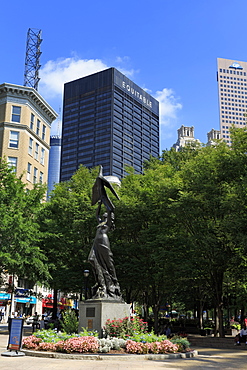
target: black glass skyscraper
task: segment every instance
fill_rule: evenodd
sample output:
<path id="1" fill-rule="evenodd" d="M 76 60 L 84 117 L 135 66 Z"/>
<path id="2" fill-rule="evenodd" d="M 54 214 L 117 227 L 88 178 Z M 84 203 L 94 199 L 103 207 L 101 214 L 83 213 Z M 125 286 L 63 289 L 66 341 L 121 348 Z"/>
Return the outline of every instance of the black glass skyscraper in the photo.
<path id="1" fill-rule="evenodd" d="M 143 162 L 153 156 L 158 158 L 159 152 L 159 102 L 113 67 L 103 71 L 65 84 L 64 91 L 63 120 L 61 162 L 60 181 L 65 181 L 69 179 L 81 164 L 90 168 L 101 164 L 104 169 L 104 175 L 114 175 L 122 178 L 125 173 L 125 166 L 132 166 L 137 173 L 142 173 Z"/>

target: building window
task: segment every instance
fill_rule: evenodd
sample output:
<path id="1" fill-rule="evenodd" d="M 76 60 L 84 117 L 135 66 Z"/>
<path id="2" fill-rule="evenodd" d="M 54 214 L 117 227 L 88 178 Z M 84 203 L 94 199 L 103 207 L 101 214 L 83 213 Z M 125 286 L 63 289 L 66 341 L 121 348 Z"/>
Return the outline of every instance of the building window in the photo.
<path id="1" fill-rule="evenodd" d="M 16 106 L 12 106 L 12 122 L 16 122 L 20 123 L 21 107 Z"/>
<path id="2" fill-rule="evenodd" d="M 30 181 L 31 181 L 31 176 L 32 164 L 30 163 L 28 163 L 27 168 L 27 180 Z"/>
<path id="3" fill-rule="evenodd" d="M 33 130 L 34 124 L 34 119 L 35 117 L 33 113 L 31 113 L 30 125 L 30 129 Z"/>
<path id="4" fill-rule="evenodd" d="M 8 167 L 11 168 L 14 173 L 16 173 L 17 163 L 17 157 L 8 157 Z"/>
<path id="5" fill-rule="evenodd" d="M 40 129 L 40 120 L 37 119 L 37 125 L 36 130 L 36 134 L 39 135 Z"/>
<path id="6" fill-rule="evenodd" d="M 36 184 L 37 182 L 37 178 L 38 170 L 35 166 L 34 168 L 33 179 L 33 183 Z"/>
<path id="7" fill-rule="evenodd" d="M 43 125 L 42 130 L 42 140 L 45 140 L 45 137 L 46 127 L 47 126 Z"/>
<path id="8" fill-rule="evenodd" d="M 17 131 L 10 131 L 10 137 L 9 144 L 9 148 L 18 148 L 19 140 L 19 132 Z"/>
<path id="9" fill-rule="evenodd" d="M 40 162 L 43 166 L 44 165 L 45 153 L 45 149 L 43 148 L 41 148 L 41 153 Z"/>
<path id="10" fill-rule="evenodd" d="M 43 181 L 43 172 L 40 171 L 39 181 L 42 185 Z"/>
<path id="11" fill-rule="evenodd" d="M 33 139 L 31 138 L 29 138 L 29 147 L 28 154 L 31 155 L 32 155 L 33 149 Z"/>
<path id="12" fill-rule="evenodd" d="M 35 148 L 35 159 L 38 160 L 39 150 L 39 145 L 40 144 L 36 143 Z"/>

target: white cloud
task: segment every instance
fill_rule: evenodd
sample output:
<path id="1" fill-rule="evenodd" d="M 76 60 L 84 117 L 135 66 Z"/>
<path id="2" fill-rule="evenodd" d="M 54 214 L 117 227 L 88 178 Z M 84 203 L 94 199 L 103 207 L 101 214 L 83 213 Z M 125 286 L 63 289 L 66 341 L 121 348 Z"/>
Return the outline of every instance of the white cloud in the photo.
<path id="1" fill-rule="evenodd" d="M 124 63 L 129 62 L 130 58 L 127 56 L 122 57 L 118 56 L 117 58 L 116 56 L 116 62 L 119 63 Z"/>
<path id="2" fill-rule="evenodd" d="M 40 70 L 40 75 L 39 92 L 50 104 L 57 112 L 61 108 L 62 102 L 63 87 L 65 83 L 100 71 L 109 68 L 101 59 L 92 59 L 88 60 L 80 59 L 76 56 L 68 58 L 63 58 L 48 61 Z M 175 95 L 172 89 L 165 88 L 161 91 L 157 91 L 153 96 L 159 101 L 160 105 L 161 138 L 163 138 L 171 136 L 171 131 L 174 131 L 174 127 L 177 123 L 177 113 L 182 107 Z M 116 66 L 123 74 L 130 78 L 132 78 L 139 71 L 132 69 L 126 69 Z M 118 57 L 117 60 L 119 64 L 123 64 L 128 61 L 129 57 L 124 57 L 122 58 Z M 58 124 L 59 118 L 53 125 L 53 131 L 57 131 L 57 127 L 61 128 L 61 123 Z M 148 92 L 151 93 L 150 89 L 144 89 Z"/>
<path id="3" fill-rule="evenodd" d="M 88 60 L 78 59 L 75 55 L 75 57 L 53 60 L 48 61 L 40 70 L 40 75 L 39 92 L 48 100 L 56 98 L 60 98 L 62 96 L 64 83 L 101 71 L 110 67 L 105 64 L 105 63 L 98 59 L 92 59 Z M 138 72 L 133 69 L 126 69 L 122 67 L 115 67 L 120 71 L 129 78 L 133 77 L 136 72 Z M 123 58 L 117 57 L 118 61 L 122 63 L 126 60 L 128 60 L 128 56 Z"/>
<path id="4" fill-rule="evenodd" d="M 161 91 L 157 91 L 155 95 L 154 95 L 157 100 L 159 101 L 160 109 L 160 121 L 161 125 L 168 126 L 173 126 L 177 119 L 177 114 L 180 109 L 182 109 L 182 104 L 177 101 L 178 100 L 174 95 L 173 89 L 169 89 L 165 88 Z"/>
<path id="5" fill-rule="evenodd" d="M 108 66 L 101 61 L 96 59 L 86 60 L 79 59 L 73 58 L 67 58 L 65 59 L 59 59 L 55 61 L 51 60 L 46 63 L 40 70 L 40 79 L 39 90 L 41 94 L 47 99 L 52 99 L 62 95 L 64 83 L 95 73 L 108 68 Z"/>

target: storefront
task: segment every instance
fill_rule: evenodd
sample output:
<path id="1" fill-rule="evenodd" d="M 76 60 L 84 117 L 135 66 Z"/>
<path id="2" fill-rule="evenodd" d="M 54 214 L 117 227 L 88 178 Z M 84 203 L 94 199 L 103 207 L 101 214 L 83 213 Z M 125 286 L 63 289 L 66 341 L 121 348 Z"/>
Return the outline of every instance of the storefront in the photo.
<path id="1" fill-rule="evenodd" d="M 58 311 L 59 312 L 63 310 L 74 308 L 74 301 L 71 299 L 65 297 L 61 297 L 63 298 L 58 299 L 57 307 Z M 53 308 L 53 298 L 51 294 L 49 294 L 46 298 L 42 299 L 42 313 L 48 313 L 52 312 Z"/>
<path id="2" fill-rule="evenodd" d="M 14 300 L 15 304 L 14 307 L 14 312 L 22 316 L 24 315 L 27 316 L 31 315 L 33 310 L 34 305 L 37 303 L 37 298 L 33 296 L 29 296 L 29 290 L 27 289 L 17 289 L 15 293 Z M 2 314 L 3 312 L 2 322 L 6 322 L 10 312 L 9 313 L 11 302 L 11 293 L 7 293 L 1 292 L 0 295 L 0 309 Z"/>

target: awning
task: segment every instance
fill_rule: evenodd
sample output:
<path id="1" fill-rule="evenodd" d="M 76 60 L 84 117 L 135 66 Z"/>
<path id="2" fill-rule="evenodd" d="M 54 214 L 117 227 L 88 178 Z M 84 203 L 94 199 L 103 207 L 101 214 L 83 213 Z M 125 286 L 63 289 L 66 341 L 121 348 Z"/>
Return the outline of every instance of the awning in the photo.
<path id="1" fill-rule="evenodd" d="M 15 296 L 14 299 L 17 303 L 25 303 L 36 304 L 37 298 L 33 296 L 27 297 L 23 297 Z M 11 294 L 9 293 L 0 293 L 0 301 L 9 300 L 11 300 Z"/>

